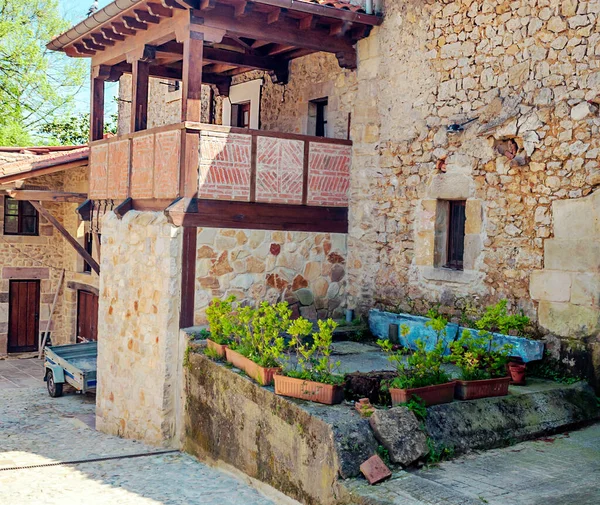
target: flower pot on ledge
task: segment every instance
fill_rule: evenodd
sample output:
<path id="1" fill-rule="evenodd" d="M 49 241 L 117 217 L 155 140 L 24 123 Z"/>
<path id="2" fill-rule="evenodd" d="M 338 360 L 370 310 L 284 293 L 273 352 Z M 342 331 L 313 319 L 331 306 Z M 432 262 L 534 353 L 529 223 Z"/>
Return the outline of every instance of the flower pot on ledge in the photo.
<path id="1" fill-rule="evenodd" d="M 219 344 L 215 342 L 210 339 L 206 339 L 207 346 L 208 348 L 213 350 L 218 354 L 220 358 L 224 358 L 226 355 L 226 351 L 227 345 L 225 344 Z"/>
<path id="2" fill-rule="evenodd" d="M 274 375 L 282 370 L 279 368 L 270 368 L 262 367 L 243 355 L 227 347 L 225 348 L 226 360 L 233 365 L 233 366 L 242 370 L 251 378 L 262 386 L 267 386 L 272 384 Z"/>
<path id="3" fill-rule="evenodd" d="M 526 381 L 526 365 L 522 363 L 516 362 L 509 362 L 507 366 L 509 372 L 511 377 L 511 383 L 517 385 L 525 385 Z"/>
<path id="4" fill-rule="evenodd" d="M 342 402 L 344 398 L 344 386 L 327 384 L 293 378 L 281 375 L 274 375 L 275 389 L 275 394 L 329 405 L 338 404 Z"/>
<path id="5" fill-rule="evenodd" d="M 460 400 L 470 400 L 488 397 L 505 396 L 508 394 L 508 390 L 511 379 L 510 377 L 503 377 L 493 379 L 465 381 L 461 380 L 456 380 L 455 397 Z"/>
<path id="6" fill-rule="evenodd" d="M 455 387 L 454 381 L 446 383 L 422 387 L 405 389 L 390 388 L 390 394 L 393 406 L 409 402 L 413 396 L 417 396 L 422 399 L 427 407 L 450 402 L 454 399 Z"/>

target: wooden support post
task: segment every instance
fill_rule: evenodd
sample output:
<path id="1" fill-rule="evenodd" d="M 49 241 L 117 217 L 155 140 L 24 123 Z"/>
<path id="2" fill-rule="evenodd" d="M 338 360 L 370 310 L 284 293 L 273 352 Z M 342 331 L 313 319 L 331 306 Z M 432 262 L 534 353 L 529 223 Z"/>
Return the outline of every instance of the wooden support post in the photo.
<path id="1" fill-rule="evenodd" d="M 91 107 L 90 132 L 90 141 L 94 141 L 103 139 L 104 133 L 104 120 L 105 98 L 105 83 L 103 78 L 95 77 L 92 80 Z"/>
<path id="2" fill-rule="evenodd" d="M 43 338 L 39 347 L 39 352 L 38 359 L 42 359 L 44 354 L 44 349 L 47 342 L 48 336 L 50 330 L 52 318 L 54 311 L 56 307 L 59 295 L 65 276 L 65 270 L 63 269 L 61 273 L 56 291 L 54 297 L 47 323 Z"/>
<path id="3" fill-rule="evenodd" d="M 183 59 L 182 86 L 182 121 L 201 122 L 201 96 L 204 35 L 200 32 L 190 31 L 187 39 L 183 41 L 184 48 Z"/>
<path id="4" fill-rule="evenodd" d="M 197 247 L 197 228 L 183 228 L 182 259 L 182 272 L 181 297 L 180 328 L 187 328 L 193 326 L 194 322 L 195 298 L 195 285 L 196 269 Z"/>
<path id="5" fill-rule="evenodd" d="M 148 101 L 149 79 L 150 63 L 137 59 L 132 62 L 132 98 L 131 121 L 131 132 L 141 131 L 147 129 Z"/>
<path id="6" fill-rule="evenodd" d="M 100 266 L 85 249 L 64 227 L 39 201 L 30 201 L 31 204 L 39 213 L 42 216 L 53 225 L 74 248 L 98 275 L 100 274 Z"/>

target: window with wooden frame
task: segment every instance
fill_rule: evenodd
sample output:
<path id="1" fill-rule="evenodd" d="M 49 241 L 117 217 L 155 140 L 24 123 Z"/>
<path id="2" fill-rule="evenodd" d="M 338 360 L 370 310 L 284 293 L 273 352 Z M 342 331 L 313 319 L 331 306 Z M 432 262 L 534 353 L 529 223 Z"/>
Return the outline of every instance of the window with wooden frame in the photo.
<path id="1" fill-rule="evenodd" d="M 27 201 L 16 200 L 9 197 L 4 197 L 4 235 L 16 235 L 37 236 L 39 233 L 39 216 L 37 210 Z"/>
<path id="2" fill-rule="evenodd" d="M 87 253 L 93 256 L 93 234 L 90 232 L 86 232 L 84 236 L 84 247 Z M 91 273 L 92 269 L 90 265 L 84 260 L 83 267 L 83 273 Z"/>
<path id="3" fill-rule="evenodd" d="M 449 201 L 448 212 L 448 239 L 446 267 L 457 270 L 462 270 L 463 266 L 465 237 L 465 230 L 466 216 L 465 211 L 467 202 L 463 201 Z"/>

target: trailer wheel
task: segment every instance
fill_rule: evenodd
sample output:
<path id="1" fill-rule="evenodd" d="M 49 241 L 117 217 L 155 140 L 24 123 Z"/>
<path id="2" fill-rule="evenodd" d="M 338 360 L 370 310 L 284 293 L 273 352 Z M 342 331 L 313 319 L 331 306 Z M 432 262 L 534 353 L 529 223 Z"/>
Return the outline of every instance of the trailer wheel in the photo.
<path id="1" fill-rule="evenodd" d="M 63 393 L 63 383 L 55 383 L 52 371 L 48 369 L 46 373 L 46 378 L 47 388 L 50 396 L 54 398 L 61 397 Z"/>

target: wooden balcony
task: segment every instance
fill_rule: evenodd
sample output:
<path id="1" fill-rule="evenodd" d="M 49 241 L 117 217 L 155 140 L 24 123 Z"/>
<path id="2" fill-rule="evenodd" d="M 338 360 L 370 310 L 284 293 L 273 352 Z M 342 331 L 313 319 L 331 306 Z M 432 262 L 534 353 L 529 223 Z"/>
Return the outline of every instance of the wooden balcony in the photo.
<path id="1" fill-rule="evenodd" d="M 181 123 L 92 142 L 90 146 L 90 184 L 89 199 L 94 200 L 111 200 L 116 204 L 127 201 L 127 208 L 146 210 L 164 210 L 169 207 L 175 224 L 183 225 L 341 232 L 347 232 L 347 209 L 351 152 L 351 141 L 219 126 L 199 123 Z M 184 196 L 193 198 L 193 205 L 170 207 L 175 200 Z"/>

